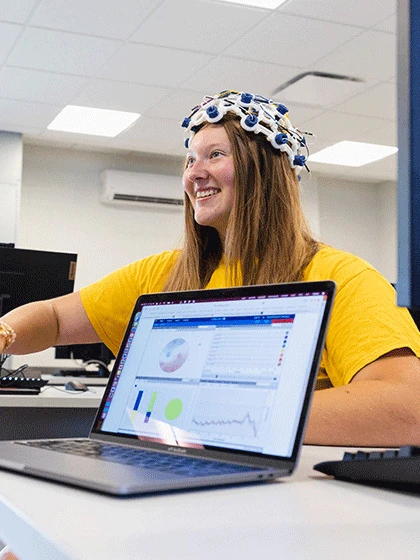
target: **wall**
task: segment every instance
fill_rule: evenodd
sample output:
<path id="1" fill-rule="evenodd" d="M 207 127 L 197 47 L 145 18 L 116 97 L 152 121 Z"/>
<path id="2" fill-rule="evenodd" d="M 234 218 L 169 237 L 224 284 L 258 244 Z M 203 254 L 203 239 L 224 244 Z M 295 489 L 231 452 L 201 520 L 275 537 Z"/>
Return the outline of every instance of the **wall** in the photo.
<path id="1" fill-rule="evenodd" d="M 136 259 L 179 245 L 182 234 L 182 211 L 176 209 L 120 208 L 105 206 L 99 202 L 99 174 L 105 168 L 181 175 L 181 163 L 174 159 L 134 155 L 128 156 L 25 145 L 23 154 L 22 203 L 17 246 L 36 249 L 74 252 L 78 253 L 78 266 L 76 278 L 76 289 L 96 280 L 105 274 Z M 303 177 L 301 182 L 302 200 L 306 215 L 315 234 L 326 242 L 366 258 L 393 282 L 396 271 L 395 244 L 396 230 L 395 220 L 394 184 L 378 185 L 354 183 L 313 175 Z M 32 365 L 54 365 L 52 349 L 24 359 Z M 13 365 L 22 363 L 23 358 L 14 358 Z"/>
<path id="2" fill-rule="evenodd" d="M 0 209 L 2 210 L 0 220 L 0 243 L 16 243 L 17 233 L 17 228 L 19 221 L 22 168 L 22 161 L 23 143 L 21 134 L 2 131 L 0 131 Z"/>
<path id="3" fill-rule="evenodd" d="M 105 206 L 99 202 L 99 176 L 101 171 L 108 168 L 169 174 L 178 174 L 179 165 L 172 161 L 154 158 L 126 157 L 116 155 L 25 146 L 24 152 L 21 219 L 18 237 L 18 245 L 27 248 L 79 253 L 75 288 L 79 288 L 130 262 L 159 251 L 173 248 L 179 245 L 182 234 L 182 209 L 151 210 L 146 207 L 117 207 Z M 180 197 L 183 189 L 180 183 Z"/>
<path id="4" fill-rule="evenodd" d="M 319 214 L 321 238 L 332 245 L 356 254 L 367 260 L 391 281 L 395 280 L 397 272 L 396 257 L 397 218 L 396 213 L 396 183 L 379 183 L 374 185 L 367 183 L 345 181 L 328 177 L 318 178 Z"/>

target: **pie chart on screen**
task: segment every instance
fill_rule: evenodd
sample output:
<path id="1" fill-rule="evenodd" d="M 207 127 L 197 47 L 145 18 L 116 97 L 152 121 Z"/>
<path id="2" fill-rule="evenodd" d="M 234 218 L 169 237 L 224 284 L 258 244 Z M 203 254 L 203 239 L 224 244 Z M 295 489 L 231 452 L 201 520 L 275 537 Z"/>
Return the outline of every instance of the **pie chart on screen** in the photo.
<path id="1" fill-rule="evenodd" d="M 188 357 L 189 351 L 188 343 L 182 338 L 175 338 L 166 345 L 161 352 L 159 358 L 159 363 L 160 367 L 164 372 L 169 373 L 176 371 L 182 366 Z"/>

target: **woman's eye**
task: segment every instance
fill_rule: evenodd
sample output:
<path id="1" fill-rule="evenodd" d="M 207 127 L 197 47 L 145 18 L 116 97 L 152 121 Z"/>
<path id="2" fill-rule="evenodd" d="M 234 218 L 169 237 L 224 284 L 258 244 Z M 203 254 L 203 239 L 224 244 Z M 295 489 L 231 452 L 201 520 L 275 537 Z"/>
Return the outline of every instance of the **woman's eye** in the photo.
<path id="1" fill-rule="evenodd" d="M 186 167 L 188 167 L 194 163 L 194 159 L 192 157 L 188 157 L 190 158 L 187 158 L 186 163 Z"/>
<path id="2" fill-rule="evenodd" d="M 215 150 L 217 151 L 212 152 L 211 157 L 217 157 L 221 155 L 222 155 L 222 152 L 220 151 Z"/>

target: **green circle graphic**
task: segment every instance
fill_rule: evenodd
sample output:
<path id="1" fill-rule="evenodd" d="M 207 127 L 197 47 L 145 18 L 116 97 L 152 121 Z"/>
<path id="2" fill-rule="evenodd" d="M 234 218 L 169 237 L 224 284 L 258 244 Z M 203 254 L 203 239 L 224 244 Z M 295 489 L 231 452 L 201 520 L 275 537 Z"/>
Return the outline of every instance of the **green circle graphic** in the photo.
<path id="1" fill-rule="evenodd" d="M 182 412 L 183 405 L 181 400 L 177 398 L 175 398 L 168 402 L 165 409 L 165 417 L 169 420 L 173 420 L 179 417 Z"/>

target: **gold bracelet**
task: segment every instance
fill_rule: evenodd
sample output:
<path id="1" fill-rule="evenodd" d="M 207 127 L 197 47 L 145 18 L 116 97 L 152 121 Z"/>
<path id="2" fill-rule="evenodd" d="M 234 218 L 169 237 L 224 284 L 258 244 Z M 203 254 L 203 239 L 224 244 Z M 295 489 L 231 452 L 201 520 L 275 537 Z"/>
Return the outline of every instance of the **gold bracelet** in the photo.
<path id="1" fill-rule="evenodd" d="M 3 336 L 5 339 L 5 345 L 3 349 L 3 352 L 9 348 L 14 342 L 16 339 L 16 334 L 14 330 L 11 326 L 6 323 L 2 321 L 0 321 L 0 336 Z"/>

